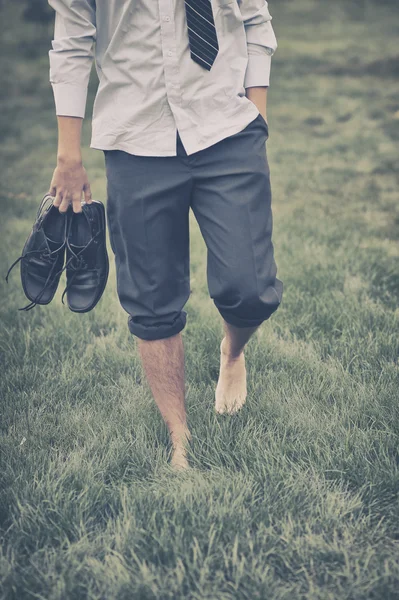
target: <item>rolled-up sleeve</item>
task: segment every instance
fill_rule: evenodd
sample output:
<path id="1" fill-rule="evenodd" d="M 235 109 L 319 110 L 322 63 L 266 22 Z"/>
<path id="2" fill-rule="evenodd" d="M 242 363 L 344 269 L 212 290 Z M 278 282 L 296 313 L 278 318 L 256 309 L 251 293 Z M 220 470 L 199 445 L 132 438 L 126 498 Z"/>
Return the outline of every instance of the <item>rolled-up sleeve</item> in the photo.
<path id="1" fill-rule="evenodd" d="M 244 83 L 245 88 L 257 86 L 269 86 L 270 80 L 271 58 L 277 48 L 277 40 L 271 22 L 272 18 L 268 9 L 268 2 L 265 0 L 238 0 L 246 34 L 248 54 L 248 63 Z"/>
<path id="2" fill-rule="evenodd" d="M 84 118 L 86 106 L 88 86 L 94 55 L 94 43 L 96 39 L 96 23 L 95 0 L 48 0 L 49 5 L 55 10 L 54 38 L 51 43 L 53 48 L 49 51 L 49 60 L 50 64 L 49 79 L 53 90 L 57 116 L 72 116 Z"/>

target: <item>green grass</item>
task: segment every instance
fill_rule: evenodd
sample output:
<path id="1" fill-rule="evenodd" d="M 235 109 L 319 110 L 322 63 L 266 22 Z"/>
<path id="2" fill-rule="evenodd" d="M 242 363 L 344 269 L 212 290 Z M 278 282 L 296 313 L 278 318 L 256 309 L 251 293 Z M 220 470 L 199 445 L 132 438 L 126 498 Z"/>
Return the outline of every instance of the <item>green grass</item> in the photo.
<path id="1" fill-rule="evenodd" d="M 398 10 L 393 3 L 301 1 L 270 4 L 279 46 L 273 62 L 269 104 L 270 139 L 267 143 L 273 190 L 275 255 L 285 288 L 283 302 L 276 314 L 258 330 L 246 349 L 249 394 L 246 406 L 234 417 L 216 415 L 213 408 L 222 330 L 220 318 L 206 289 L 206 247 L 191 213 L 191 260 L 192 294 L 186 306 L 188 320 L 185 332 L 188 418 L 193 437 L 190 474 L 173 474 L 167 464 L 168 434 L 144 379 L 136 347 L 116 295 L 114 263 L 105 294 L 94 312 L 78 316 L 61 304 L 62 283 L 53 304 L 25 313 L 16 310 L 25 303 L 18 272 L 13 271 L 8 285 L 1 278 L 1 375 L 0 560 L 1 599 L 60 599 L 324 600 L 399 599 L 398 345 L 399 252 L 398 161 L 399 122 L 398 73 Z M 42 195 L 47 191 L 55 165 L 57 133 L 47 57 L 52 31 L 19 22 L 16 7 L 8 1 L 2 8 L 0 120 L 1 134 L 1 274 L 20 253 Z M 84 124 L 84 160 L 95 198 L 107 200 L 103 153 L 89 149 L 90 117 Z M 88 117 L 96 85 L 94 71 L 89 96 Z"/>

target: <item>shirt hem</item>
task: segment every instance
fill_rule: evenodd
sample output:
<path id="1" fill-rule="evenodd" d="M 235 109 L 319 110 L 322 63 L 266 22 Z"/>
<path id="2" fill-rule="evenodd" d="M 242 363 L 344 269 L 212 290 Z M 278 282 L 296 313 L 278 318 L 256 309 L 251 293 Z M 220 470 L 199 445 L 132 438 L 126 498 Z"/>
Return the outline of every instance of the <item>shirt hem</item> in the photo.
<path id="1" fill-rule="evenodd" d="M 241 131 L 260 114 L 254 103 L 250 103 L 246 111 L 242 111 L 242 107 L 237 111 L 229 116 L 229 119 L 240 115 L 241 118 L 234 123 L 234 125 L 222 131 L 219 131 L 214 135 L 201 142 L 191 143 L 184 145 L 184 140 L 185 134 L 184 130 L 178 130 L 188 156 L 213 145 L 220 141 Z M 108 150 L 118 150 L 126 152 L 133 155 L 142 156 L 152 156 L 156 157 L 165 156 L 177 156 L 176 142 L 173 151 L 162 151 L 151 148 L 145 148 L 131 144 L 124 144 L 120 142 L 113 144 L 101 141 L 101 138 L 93 138 L 90 143 L 90 148 L 101 151 Z M 191 130 L 186 130 L 187 134 L 191 133 Z M 176 140 L 176 128 L 175 130 L 175 142 Z"/>

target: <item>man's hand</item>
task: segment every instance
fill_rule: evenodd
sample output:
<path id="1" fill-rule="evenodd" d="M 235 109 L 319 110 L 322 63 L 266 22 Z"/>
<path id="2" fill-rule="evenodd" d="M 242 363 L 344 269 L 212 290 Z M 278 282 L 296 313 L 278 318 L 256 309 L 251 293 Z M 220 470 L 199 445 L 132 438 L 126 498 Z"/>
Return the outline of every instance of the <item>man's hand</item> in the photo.
<path id="1" fill-rule="evenodd" d="M 52 179 L 48 193 L 55 197 L 54 206 L 59 207 L 59 211 L 63 213 L 67 211 L 69 204 L 72 204 L 74 213 L 82 212 L 81 201 L 83 192 L 86 203 L 90 204 L 92 200 L 91 190 L 86 171 L 82 164 L 81 160 L 72 158 L 60 159 L 59 157 Z"/>
<path id="2" fill-rule="evenodd" d="M 252 87 L 246 88 L 246 97 L 255 104 L 255 105 L 266 122 L 267 124 L 267 93 L 268 87 L 264 86 L 260 87 Z"/>
<path id="3" fill-rule="evenodd" d="M 86 171 L 82 164 L 82 157 L 80 140 L 83 119 L 79 117 L 65 116 L 57 116 L 58 124 L 58 139 L 57 166 L 54 172 L 48 193 L 55 197 L 54 206 L 59 208 L 60 212 L 64 213 L 68 210 L 68 206 L 72 204 L 74 213 L 78 213 L 82 212 L 81 201 L 83 192 L 86 203 L 91 203 L 91 191 Z"/>

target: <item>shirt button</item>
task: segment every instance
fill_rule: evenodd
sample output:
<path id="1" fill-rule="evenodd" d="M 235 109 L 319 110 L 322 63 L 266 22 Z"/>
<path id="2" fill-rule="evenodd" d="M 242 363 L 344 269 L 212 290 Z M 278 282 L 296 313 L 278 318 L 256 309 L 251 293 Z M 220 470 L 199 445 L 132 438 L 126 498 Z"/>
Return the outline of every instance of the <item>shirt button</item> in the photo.
<path id="1" fill-rule="evenodd" d="M 164 16 L 163 19 L 165 21 L 170 21 L 170 17 L 168 16 Z"/>
<path id="2" fill-rule="evenodd" d="M 172 56 L 173 54 L 173 52 L 172 51 L 168 51 L 167 54 L 168 56 Z"/>

